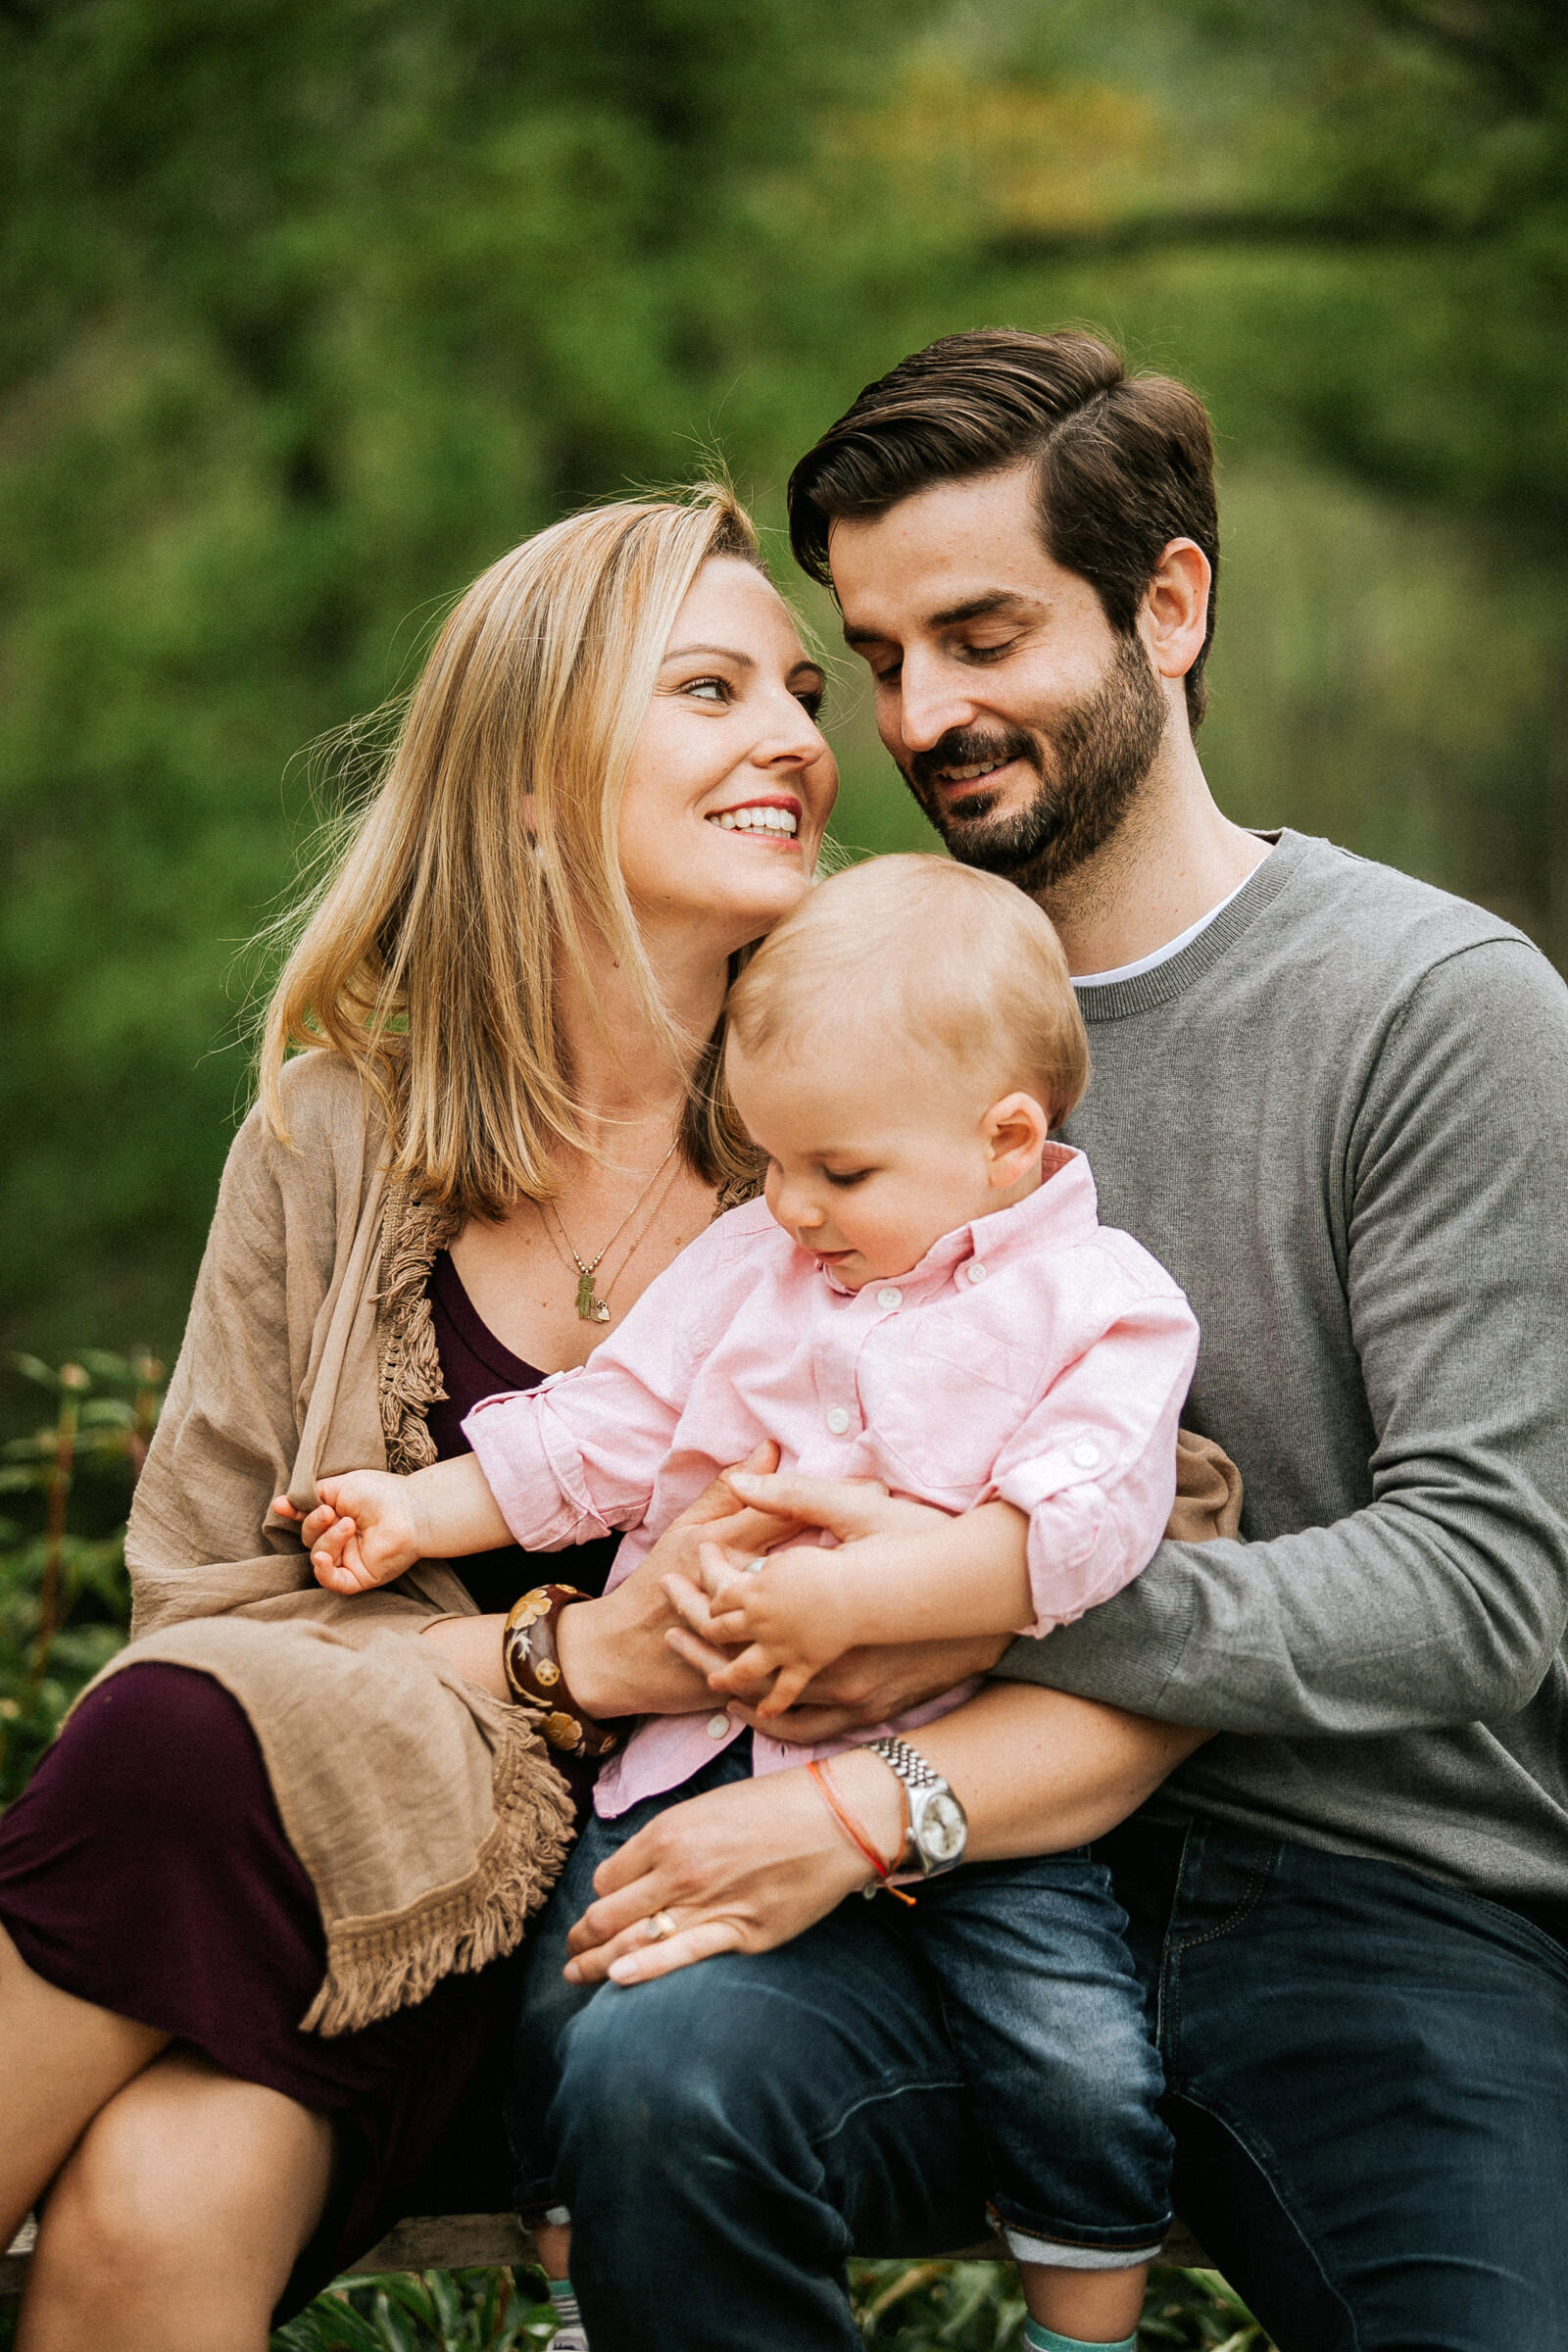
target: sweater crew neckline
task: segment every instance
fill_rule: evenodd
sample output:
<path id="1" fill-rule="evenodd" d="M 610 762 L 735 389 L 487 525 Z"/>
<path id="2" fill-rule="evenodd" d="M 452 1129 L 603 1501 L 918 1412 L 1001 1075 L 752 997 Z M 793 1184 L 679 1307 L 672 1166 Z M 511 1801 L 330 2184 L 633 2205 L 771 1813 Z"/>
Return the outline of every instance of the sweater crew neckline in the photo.
<path id="1" fill-rule="evenodd" d="M 1082 1016 L 1089 1025 L 1118 1020 L 1169 1004 L 1213 968 L 1259 916 L 1278 900 L 1317 845 L 1312 838 L 1283 826 L 1273 835 L 1274 847 L 1193 941 L 1178 954 L 1130 978 L 1096 986 L 1091 980 L 1076 987 Z"/>

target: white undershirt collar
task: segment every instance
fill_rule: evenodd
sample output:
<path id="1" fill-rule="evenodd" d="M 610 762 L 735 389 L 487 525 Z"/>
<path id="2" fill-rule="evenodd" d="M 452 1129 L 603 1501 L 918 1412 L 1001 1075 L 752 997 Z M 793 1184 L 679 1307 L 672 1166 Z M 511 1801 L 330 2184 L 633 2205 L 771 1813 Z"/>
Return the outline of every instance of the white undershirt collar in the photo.
<path id="1" fill-rule="evenodd" d="M 1252 878 L 1250 872 L 1235 889 L 1179 935 L 1144 957 L 1113 968 L 1091 974 L 1073 976 L 1073 986 L 1078 989 L 1105 987 L 1127 982 L 1158 968 L 1182 953 L 1211 925 Z"/>

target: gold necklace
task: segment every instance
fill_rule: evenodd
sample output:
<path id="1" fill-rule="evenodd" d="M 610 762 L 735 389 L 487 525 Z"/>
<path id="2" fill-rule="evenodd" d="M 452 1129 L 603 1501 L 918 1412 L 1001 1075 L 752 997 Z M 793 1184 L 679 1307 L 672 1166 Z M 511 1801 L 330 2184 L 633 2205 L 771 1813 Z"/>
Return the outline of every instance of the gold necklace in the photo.
<path id="1" fill-rule="evenodd" d="M 576 1268 L 576 1310 L 580 1320 L 603 1324 L 612 1320 L 607 1298 L 595 1296 L 593 1277 L 601 1263 L 646 1200 L 679 1145 L 677 1136 L 612 1235 L 591 1260 L 585 1261 L 577 1251 L 553 1201 L 535 1201 L 547 1236 L 556 1247 L 548 1218 L 553 1215 L 571 1264 Z M 617 1268 L 615 1276 L 606 1286 L 607 1293 L 623 1268 Z"/>

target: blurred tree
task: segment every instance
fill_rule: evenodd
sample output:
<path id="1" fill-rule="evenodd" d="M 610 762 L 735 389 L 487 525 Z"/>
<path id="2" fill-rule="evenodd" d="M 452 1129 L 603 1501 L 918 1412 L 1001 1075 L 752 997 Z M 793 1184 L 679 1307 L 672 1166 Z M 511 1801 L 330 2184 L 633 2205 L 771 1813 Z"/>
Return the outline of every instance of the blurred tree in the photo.
<path id="1" fill-rule="evenodd" d="M 747 242 L 747 185 L 804 151 L 814 111 L 857 86 L 866 48 L 831 0 L 772 0 L 740 12 L 718 0 L 455 0 L 436 8 L 401 0 L 237 0 L 218 17 L 192 0 L 100 0 L 6 11 L 0 91 L 8 240 L 0 304 L 0 621 L 13 713 L 0 767 L 10 890 L 0 945 L 10 1025 L 0 1114 L 15 1145 L 3 1189 L 4 1291 L 20 1315 L 61 1298 L 76 1337 L 169 1330 L 171 1305 L 189 1274 L 244 1072 L 221 989 L 226 953 L 291 879 L 283 766 L 320 729 L 381 700 L 411 663 L 432 611 L 502 548 L 586 496 L 693 468 L 741 345 L 763 336 L 765 240 Z"/>
<path id="2" fill-rule="evenodd" d="M 172 1342 L 245 1073 L 224 964 L 287 887 L 312 800 L 300 749 L 404 681 L 444 600 L 506 545 L 583 498 L 692 473 L 718 441 L 771 524 L 793 456 L 867 378 L 931 334 L 983 320 L 1094 319 L 1206 391 L 1226 455 L 1231 551 L 1206 758 L 1238 813 L 1313 824 L 1478 891 L 1568 946 L 1568 886 L 1559 850 L 1562 626 L 1552 598 L 1568 515 L 1566 26 L 1551 0 L 0 0 L 0 660 L 11 717 L 0 753 L 0 816 L 10 887 L 0 920 L 0 978 L 11 1016 L 0 1107 L 11 1149 L 0 1194 L 0 1322 L 37 1347 Z M 864 848 L 923 838 L 845 689 L 846 837 Z"/>

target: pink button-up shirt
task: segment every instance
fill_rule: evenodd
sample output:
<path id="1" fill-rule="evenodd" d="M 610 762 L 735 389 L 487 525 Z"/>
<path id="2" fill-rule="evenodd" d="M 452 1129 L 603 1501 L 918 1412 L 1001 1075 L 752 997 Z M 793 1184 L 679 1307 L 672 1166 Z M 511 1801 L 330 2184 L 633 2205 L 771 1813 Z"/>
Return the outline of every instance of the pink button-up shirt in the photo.
<path id="1" fill-rule="evenodd" d="M 1024 1200 L 946 1234 L 911 1271 L 847 1292 L 755 1201 L 718 1218 L 649 1289 L 586 1366 L 554 1376 L 533 1392 L 484 1400 L 463 1426 L 517 1543 L 537 1552 L 626 1530 L 611 1583 L 621 1582 L 710 1481 L 768 1438 L 779 1443 L 782 1468 L 820 1478 L 879 1479 L 893 1492 L 956 1513 L 1001 1496 L 1027 1514 L 1034 1634 L 1070 1621 L 1125 1585 L 1154 1553 L 1174 1500 L 1177 1424 L 1196 1359 L 1199 1328 L 1180 1287 L 1134 1239 L 1099 1224 L 1093 1176 L 1080 1152 L 1048 1146 L 1045 1183 Z M 688 1779 L 744 1728 L 718 1700 L 704 1714 L 647 1718 L 597 1782 L 596 1806 L 608 1817 Z M 972 1692 L 970 1682 L 890 1724 L 810 1749 L 755 1737 L 755 1770 L 780 1769 L 934 1719 Z"/>

